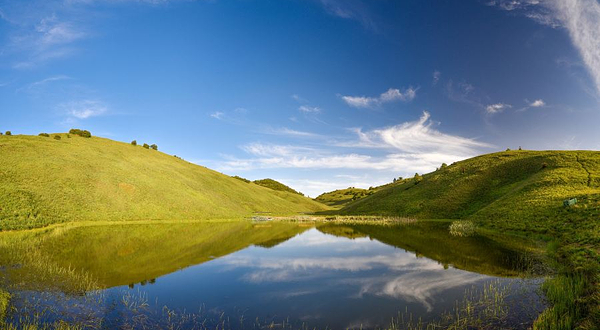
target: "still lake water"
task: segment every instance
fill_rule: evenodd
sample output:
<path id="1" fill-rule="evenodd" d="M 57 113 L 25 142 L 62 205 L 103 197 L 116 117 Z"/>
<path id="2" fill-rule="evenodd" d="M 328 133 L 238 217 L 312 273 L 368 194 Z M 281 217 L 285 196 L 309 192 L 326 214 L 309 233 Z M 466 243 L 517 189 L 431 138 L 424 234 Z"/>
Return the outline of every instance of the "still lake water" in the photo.
<path id="1" fill-rule="evenodd" d="M 210 328 L 222 323 L 227 328 L 262 328 L 271 323 L 278 327 L 347 329 L 388 327 L 393 318 L 401 317 L 433 321 L 453 310 L 469 292 L 473 298 L 490 286 L 502 289 L 507 316 L 501 323 L 508 328 L 527 328 L 544 305 L 536 290 L 541 280 L 521 279 L 531 271 L 532 262 L 528 255 L 510 249 L 499 241 L 482 236 L 454 237 L 448 233 L 448 224 L 431 222 L 406 225 L 343 225 L 335 224 L 301 225 L 293 223 L 241 223 L 145 225 L 80 227 L 49 235 L 38 243 L 37 248 L 50 251 L 48 259 L 63 266 L 80 269 L 98 280 L 99 285 L 105 288 L 92 316 L 72 318 L 102 318 L 105 327 L 131 326 L 140 327 L 161 324 L 171 311 L 183 328 L 203 323 Z M 67 294 L 39 294 L 39 290 L 14 290 L 22 301 L 22 311 L 28 310 L 26 301 L 32 299 L 55 305 L 55 311 L 46 315 L 44 321 L 49 322 L 64 318 L 65 313 L 82 312 L 73 306 L 85 305 L 85 299 Z M 140 322 L 130 310 L 143 310 Z"/>

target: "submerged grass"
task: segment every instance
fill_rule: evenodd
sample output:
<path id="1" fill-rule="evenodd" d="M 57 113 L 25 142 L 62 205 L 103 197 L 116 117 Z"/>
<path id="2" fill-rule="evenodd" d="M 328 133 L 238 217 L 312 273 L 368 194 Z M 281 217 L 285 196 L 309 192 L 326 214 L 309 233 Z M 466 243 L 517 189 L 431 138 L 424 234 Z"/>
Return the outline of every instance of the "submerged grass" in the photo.
<path id="1" fill-rule="evenodd" d="M 0 288 L 0 328 L 4 326 L 4 322 L 9 305 L 10 298 L 10 294 Z"/>

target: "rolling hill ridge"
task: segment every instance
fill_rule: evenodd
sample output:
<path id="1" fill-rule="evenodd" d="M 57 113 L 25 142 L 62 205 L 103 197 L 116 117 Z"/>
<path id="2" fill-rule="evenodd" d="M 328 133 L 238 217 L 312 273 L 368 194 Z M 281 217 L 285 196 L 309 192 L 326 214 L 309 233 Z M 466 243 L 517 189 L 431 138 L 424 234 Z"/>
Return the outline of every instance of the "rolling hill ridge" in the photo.
<path id="1" fill-rule="evenodd" d="M 97 137 L 86 138 L 71 134 L 60 134 L 61 140 L 50 137 L 17 135 L 0 137 L 0 229 L 14 229 L 31 228 L 59 222 L 73 221 L 159 219 L 227 219 L 247 217 L 255 212 L 266 212 L 285 215 L 326 210 L 326 206 L 297 194 L 283 191 L 277 191 L 254 184 L 249 184 L 212 170 L 151 149 Z"/>

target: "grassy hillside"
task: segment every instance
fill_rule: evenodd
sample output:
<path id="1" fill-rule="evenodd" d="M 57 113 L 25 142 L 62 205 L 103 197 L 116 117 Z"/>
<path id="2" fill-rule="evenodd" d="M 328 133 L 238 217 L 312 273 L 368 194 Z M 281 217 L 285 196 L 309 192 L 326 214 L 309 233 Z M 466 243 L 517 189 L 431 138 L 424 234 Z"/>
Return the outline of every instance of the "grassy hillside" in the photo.
<path id="1" fill-rule="evenodd" d="M 257 180 L 253 181 L 254 184 L 268 188 L 273 190 L 287 192 L 296 194 L 304 196 L 303 195 L 303 194 L 293 189 L 288 186 L 281 183 L 275 180 L 268 178 L 266 179 Z"/>
<path id="2" fill-rule="evenodd" d="M 548 253 L 557 263 L 558 276 L 545 284 L 547 296 L 553 305 L 538 319 L 536 329 L 570 329 L 577 325 L 584 329 L 592 329 L 591 325 L 600 323 L 600 152 L 586 151 L 507 151 L 472 158 L 425 175 L 419 180 L 410 179 L 388 186 L 372 195 L 356 201 L 337 212 L 345 214 L 394 215 L 422 218 L 457 218 L 473 220 L 481 226 L 496 232 L 509 232 L 538 238 L 548 241 Z M 563 206 L 563 200 L 577 197 L 578 203 L 570 207 Z"/>
<path id="3" fill-rule="evenodd" d="M 324 193 L 315 198 L 315 200 L 326 205 L 336 208 L 341 208 L 351 203 L 352 202 L 370 195 L 376 191 L 372 190 L 350 187 L 349 188 L 336 190 L 334 191 Z"/>
<path id="4" fill-rule="evenodd" d="M 567 229 L 574 235 L 571 239 L 575 239 L 588 248 L 579 252 L 575 257 L 597 259 L 600 255 L 600 152 L 586 151 L 508 151 L 476 157 L 456 163 L 443 169 L 424 175 L 420 182 L 410 179 L 380 190 L 372 195 L 354 202 L 338 212 L 344 214 L 370 214 L 412 216 L 420 218 L 454 218 L 471 219 L 489 228 L 514 231 L 525 231 L 553 237 L 562 236 Z M 563 207 L 563 199 L 578 198 L 578 203 L 571 207 Z"/>
<path id="5" fill-rule="evenodd" d="M 97 137 L 85 138 L 74 135 L 60 134 L 62 138 L 58 140 L 52 137 L 34 136 L 0 136 L 0 229 L 15 229 L 36 227 L 58 222 L 88 220 L 189 219 L 235 218 L 248 216 L 255 212 L 269 212 L 277 214 L 290 214 L 323 210 L 326 206 L 297 194 L 273 190 L 253 184 L 249 184 L 203 167 L 154 150 Z"/>
<path id="6" fill-rule="evenodd" d="M 548 220 L 568 211 L 561 205 L 565 198 L 578 197 L 579 203 L 567 212 L 588 216 L 600 216 L 600 152 L 584 151 L 510 151 L 476 157 L 456 163 L 443 169 L 424 175 L 422 181 L 418 182 L 412 179 L 404 180 L 348 205 L 339 213 L 348 214 L 370 214 L 415 216 L 421 218 L 462 218 L 485 219 L 494 223 L 500 223 L 504 226 L 508 221 L 512 227 L 519 229 L 527 225 L 536 227 L 535 222 Z M 522 221 L 531 221 L 535 223 L 526 224 Z"/>

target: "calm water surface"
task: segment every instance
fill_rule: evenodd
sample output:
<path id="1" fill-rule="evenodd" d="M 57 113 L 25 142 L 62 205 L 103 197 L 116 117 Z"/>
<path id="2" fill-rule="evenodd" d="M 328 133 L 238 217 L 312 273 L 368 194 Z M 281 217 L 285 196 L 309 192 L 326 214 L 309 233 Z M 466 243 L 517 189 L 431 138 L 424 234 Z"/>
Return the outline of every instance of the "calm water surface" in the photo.
<path id="1" fill-rule="evenodd" d="M 311 327 L 336 329 L 385 327 L 400 313 L 425 320 L 434 320 L 455 307 L 457 301 L 463 301 L 466 292 L 478 292 L 490 284 L 511 289 L 505 300 L 509 306 L 514 328 L 526 328 L 544 306 L 536 291 L 539 280 L 523 280 L 531 265 L 528 256 L 512 250 L 495 240 L 480 236 L 470 237 L 454 237 L 449 235 L 446 223 L 430 223 L 394 226 L 362 225 L 333 225 L 301 226 L 291 223 L 155 225 L 151 230 L 140 226 L 74 228 L 41 241 L 38 248 L 53 251 L 49 258 L 60 264 L 84 270 L 96 278 L 105 289 L 99 310 L 107 326 L 118 326 L 124 317 L 123 296 L 147 303 L 147 324 L 151 324 L 153 317 L 164 317 L 163 305 L 178 313 L 195 313 L 215 324 L 226 319 L 229 328 L 254 328 L 257 323 L 281 325 L 283 321 L 298 327 L 304 324 Z M 36 295 L 36 290 L 21 290 L 20 298 L 24 301 Z M 85 242 L 76 247 L 70 245 L 85 238 Z M 73 304 L 66 294 L 67 299 L 55 299 Z M 50 315 L 47 320 L 54 320 L 60 317 Z"/>

